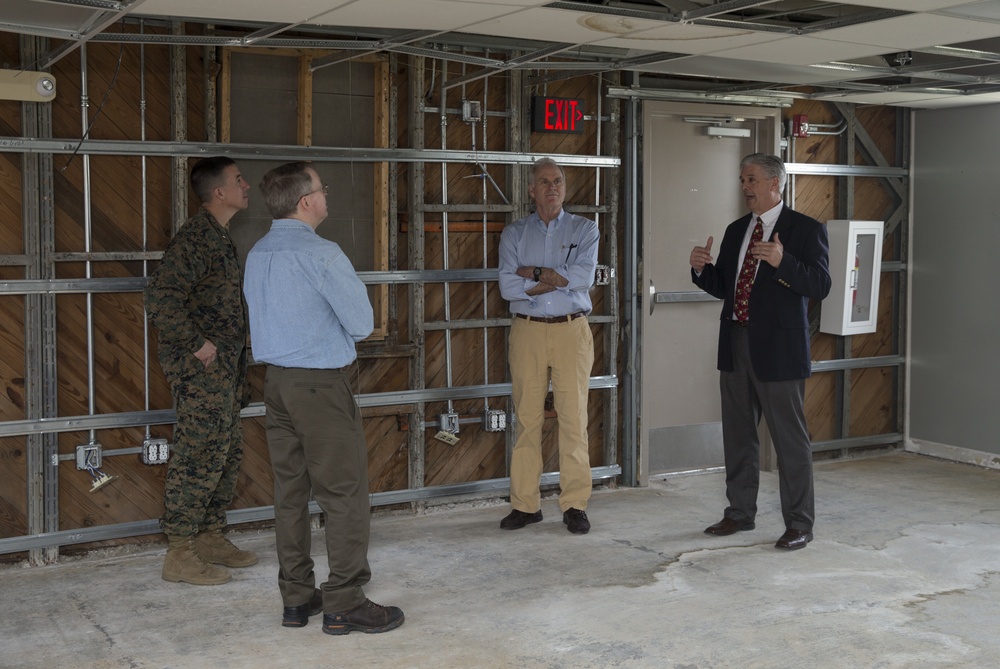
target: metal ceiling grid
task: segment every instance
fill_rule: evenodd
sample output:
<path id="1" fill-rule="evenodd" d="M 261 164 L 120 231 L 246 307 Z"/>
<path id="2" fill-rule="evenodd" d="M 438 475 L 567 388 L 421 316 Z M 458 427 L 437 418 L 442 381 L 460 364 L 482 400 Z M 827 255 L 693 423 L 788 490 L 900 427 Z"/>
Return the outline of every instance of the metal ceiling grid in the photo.
<path id="1" fill-rule="evenodd" d="M 727 90 L 773 94 L 799 87 L 815 87 L 807 95 L 863 103 L 921 107 L 991 103 L 1000 84 L 1000 1 L 926 0 L 729 0 L 718 2 L 707 0 L 558 0 L 300 0 L 290 3 L 250 0 L 223 6 L 196 0 L 5 0 L 0 10 L 0 30 L 62 39 L 39 63 L 42 69 L 86 41 L 137 41 L 137 37 L 115 27 L 118 20 L 188 21 L 224 27 L 231 36 L 148 35 L 143 42 L 323 48 L 345 52 L 332 57 L 339 59 L 379 51 L 458 57 L 447 52 L 451 46 L 500 48 L 534 54 L 530 57 L 482 63 L 483 74 L 515 69 L 539 71 L 536 82 L 556 71 L 639 71 L 663 80 L 656 87 L 711 94 Z"/>

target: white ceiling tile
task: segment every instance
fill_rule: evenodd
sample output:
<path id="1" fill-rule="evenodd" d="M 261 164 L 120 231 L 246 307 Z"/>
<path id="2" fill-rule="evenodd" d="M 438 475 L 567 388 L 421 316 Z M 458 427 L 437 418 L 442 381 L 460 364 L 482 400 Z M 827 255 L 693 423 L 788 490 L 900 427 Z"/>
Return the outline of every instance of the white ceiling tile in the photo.
<path id="1" fill-rule="evenodd" d="M 41 24 L 48 28 L 78 32 L 82 30 L 93 21 L 98 12 L 94 9 L 68 6 L 60 7 L 58 11 L 53 11 L 51 6 L 46 6 L 30 0 L 4 0 L 0 5 L 0 22 L 23 26 L 37 26 Z M 39 21 L 40 13 L 44 11 L 45 21 Z"/>
<path id="2" fill-rule="evenodd" d="M 881 46 L 887 50 L 901 50 L 944 45 L 1000 36 L 1000 23 L 967 20 L 928 14 L 910 14 L 889 19 L 829 30 L 822 33 L 823 39 Z"/>
<path id="3" fill-rule="evenodd" d="M 473 2 L 450 0 L 356 0 L 319 17 L 318 22 L 331 25 L 358 27 L 370 27 L 417 30 L 450 30 L 476 32 L 475 25 L 502 17 L 518 17 L 517 21 L 525 21 L 525 12 L 538 11 L 529 8 L 538 2 L 509 4 L 498 0 L 491 2 Z"/>
<path id="4" fill-rule="evenodd" d="M 800 85 L 819 84 L 845 79 L 845 73 L 836 71 L 790 65 L 775 64 L 710 56 L 692 56 L 692 57 L 654 64 L 640 68 L 644 71 L 685 76 L 732 79 L 737 80 L 743 79 L 778 84 Z"/>
<path id="5" fill-rule="evenodd" d="M 838 0 L 839 4 L 856 5 L 868 7 L 902 10 L 914 12 L 924 12 L 971 4 L 966 0 Z"/>
<path id="6" fill-rule="evenodd" d="M 968 3 L 942 10 L 936 13 L 952 16 L 993 20 L 1000 20 L 1000 2 L 992 1 Z"/>
<path id="7" fill-rule="evenodd" d="M 577 44 L 588 44 L 621 37 L 660 26 L 662 22 L 623 17 L 589 14 L 540 7 L 525 10 L 515 15 L 499 16 L 468 27 L 467 32 L 513 38 Z M 636 43 L 636 48 L 642 48 L 641 44 Z"/>
<path id="8" fill-rule="evenodd" d="M 282 3 L 271 0 L 240 0 L 239 4 L 208 2 L 204 0 L 145 0 L 136 10 L 136 14 L 160 16 L 185 17 L 222 20 L 233 19 L 271 23 L 294 23 L 307 20 L 358 0 L 297 0 L 293 3 L 289 2 Z"/>
<path id="9" fill-rule="evenodd" d="M 827 99 L 864 105 L 891 105 L 916 108 L 937 108 L 1000 103 L 1000 93 L 986 93 L 978 95 L 968 95 L 954 96 L 899 92 L 879 92 L 877 93 L 854 93 Z"/>
<path id="10" fill-rule="evenodd" d="M 919 108 L 938 108 L 979 105 L 986 104 L 995 104 L 1000 102 L 1000 93 L 984 93 L 986 94 L 958 96 L 937 96 L 934 98 L 919 101 L 911 104 L 903 105 Z"/>
<path id="11" fill-rule="evenodd" d="M 524 7 L 543 6 L 552 0 L 448 0 L 449 2 L 475 4 L 487 4 L 509 6 L 520 6 Z"/>
<path id="12" fill-rule="evenodd" d="M 767 42 L 720 51 L 712 52 L 714 56 L 803 66 L 877 55 L 886 51 L 884 47 L 828 40 L 812 36 L 789 36 L 771 40 Z"/>
<path id="13" fill-rule="evenodd" d="M 626 36 L 610 37 L 595 43 L 605 46 L 690 54 L 703 54 L 736 47 L 775 40 L 775 35 L 763 32 L 686 24 L 657 22 L 657 26 L 631 33 Z"/>
<path id="14" fill-rule="evenodd" d="M 524 6 L 505 6 L 494 3 L 457 3 L 446 0 L 422 0 L 416 3 L 409 0 L 379 0 L 375 2 L 366 0 L 339 9 L 324 15 L 320 20 L 326 24 L 342 26 L 424 30 L 452 30 L 461 31 L 469 26 L 501 16 L 526 11 Z"/>
<path id="15" fill-rule="evenodd" d="M 871 93 L 861 92 L 846 93 L 833 96 L 824 96 L 820 98 L 825 101 L 836 102 L 848 102 L 860 104 L 875 105 L 913 104 L 923 101 L 932 100 L 937 97 L 943 97 L 927 93 L 907 92 L 880 91 Z"/>

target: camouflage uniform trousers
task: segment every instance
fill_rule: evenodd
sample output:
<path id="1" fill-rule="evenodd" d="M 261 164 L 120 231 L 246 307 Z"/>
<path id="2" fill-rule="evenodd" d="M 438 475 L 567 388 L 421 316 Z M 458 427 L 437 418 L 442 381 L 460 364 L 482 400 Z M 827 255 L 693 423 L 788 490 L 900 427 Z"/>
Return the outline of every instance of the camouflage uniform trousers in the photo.
<path id="1" fill-rule="evenodd" d="M 177 417 L 164 491 L 164 514 L 160 521 L 161 530 L 168 536 L 187 537 L 198 533 L 225 529 L 226 511 L 234 498 L 243 452 L 240 410 L 243 399 L 244 366 L 245 356 L 220 351 L 217 360 L 207 368 L 193 355 L 182 356 L 181 360 L 160 360 L 175 400 Z"/>

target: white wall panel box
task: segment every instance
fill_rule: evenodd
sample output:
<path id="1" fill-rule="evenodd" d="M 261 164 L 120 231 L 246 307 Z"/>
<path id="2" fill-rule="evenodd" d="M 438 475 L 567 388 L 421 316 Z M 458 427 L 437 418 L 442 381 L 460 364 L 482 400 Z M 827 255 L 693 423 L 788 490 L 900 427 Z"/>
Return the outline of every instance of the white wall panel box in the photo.
<path id="1" fill-rule="evenodd" d="M 831 292 L 821 305 L 820 332 L 843 336 L 875 332 L 877 328 L 878 303 L 884 223 L 880 221 L 830 220 L 827 224 L 830 246 L 830 271 L 832 282 Z"/>

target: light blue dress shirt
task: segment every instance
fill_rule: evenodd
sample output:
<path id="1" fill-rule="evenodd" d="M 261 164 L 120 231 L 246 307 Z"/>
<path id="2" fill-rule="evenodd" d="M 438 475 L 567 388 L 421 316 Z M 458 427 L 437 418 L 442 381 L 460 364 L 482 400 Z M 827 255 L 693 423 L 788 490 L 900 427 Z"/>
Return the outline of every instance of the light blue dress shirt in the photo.
<path id="1" fill-rule="evenodd" d="M 357 275 L 350 261 L 337 244 L 321 237 L 306 223 L 293 219 L 279 219 L 273 221 L 269 232 L 255 244 L 247 257 L 244 280 L 244 293 L 248 304 L 252 352 L 255 360 L 283 367 L 318 369 L 334 369 L 349 365 L 356 359 L 356 342 L 365 339 L 373 330 L 373 312 L 366 288 Z"/>
<path id="2" fill-rule="evenodd" d="M 594 283 L 600 235 L 596 222 L 561 210 L 559 215 L 547 225 L 534 213 L 505 227 L 501 235 L 499 253 L 499 283 L 501 295 L 509 302 L 511 313 L 537 317 L 557 317 L 579 312 L 588 314 L 593 310 L 589 291 Z M 525 292 L 538 285 L 536 281 L 520 277 L 516 273 L 519 267 L 549 267 L 568 280 L 568 285 L 540 295 L 530 296 Z"/>

